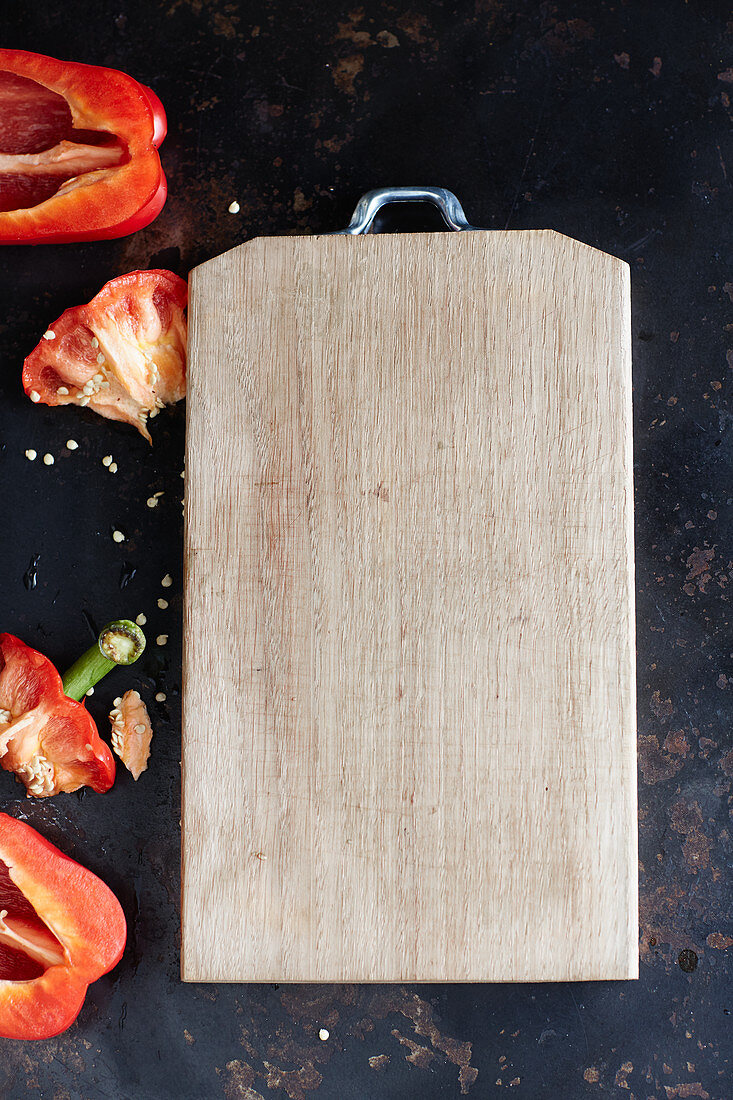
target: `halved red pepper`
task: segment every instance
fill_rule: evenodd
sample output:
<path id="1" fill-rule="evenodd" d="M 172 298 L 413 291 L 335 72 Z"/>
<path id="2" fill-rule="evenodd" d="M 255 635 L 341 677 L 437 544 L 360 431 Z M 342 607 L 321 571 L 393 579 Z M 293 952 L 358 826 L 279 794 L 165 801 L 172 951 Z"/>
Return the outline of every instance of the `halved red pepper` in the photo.
<path id="1" fill-rule="evenodd" d="M 38 1040 L 52 1037 L 67 1029 L 79 1014 L 89 985 L 118 964 L 126 942 L 126 917 L 114 893 L 94 874 L 58 850 L 29 825 L 0 812 L 0 1037 Z"/>
<path id="2" fill-rule="evenodd" d="M 21 50 L 0 49 L 0 243 L 45 243 L 105 239 L 127 235 L 149 224 L 160 212 L 166 200 L 167 186 L 157 149 L 166 135 L 166 116 L 157 94 L 119 70 L 61 60 Z"/>
<path id="3" fill-rule="evenodd" d="M 25 786 L 30 796 L 44 797 L 88 786 L 100 793 L 109 790 L 115 779 L 115 763 L 109 748 L 100 738 L 95 723 L 79 699 L 117 664 L 130 664 L 141 654 L 145 644 L 144 635 L 137 625 L 126 620 L 120 620 L 104 628 L 97 644 L 89 649 L 68 671 L 63 680 L 49 659 L 9 633 L 0 634 L 0 767 L 15 773 Z"/>
<path id="4" fill-rule="evenodd" d="M 61 677 L 49 659 L 10 634 L 0 634 L 0 766 L 15 773 L 25 785 L 29 795 L 43 797 L 64 791 L 72 792 L 86 785 L 99 792 L 107 791 L 114 783 L 115 765 L 110 750 L 100 738 L 94 721 L 81 703 L 68 698 L 63 690 Z"/>

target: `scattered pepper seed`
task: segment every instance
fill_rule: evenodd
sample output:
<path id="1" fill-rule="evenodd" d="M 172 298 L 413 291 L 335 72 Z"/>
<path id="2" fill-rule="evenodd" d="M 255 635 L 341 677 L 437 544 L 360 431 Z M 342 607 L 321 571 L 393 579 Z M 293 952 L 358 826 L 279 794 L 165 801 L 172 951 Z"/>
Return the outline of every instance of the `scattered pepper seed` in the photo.
<path id="1" fill-rule="evenodd" d="M 110 473 L 115 473 L 119 470 L 118 469 L 117 463 L 113 461 L 109 466 L 108 468 Z"/>
<path id="2" fill-rule="evenodd" d="M 92 687 L 85 692 L 86 696 L 90 696 L 94 694 L 94 687 Z"/>
<path id="3" fill-rule="evenodd" d="M 141 613 L 137 616 L 135 621 L 137 625 L 142 626 L 146 625 L 147 619 L 144 613 Z"/>
<path id="4" fill-rule="evenodd" d="M 162 703 L 162 702 L 166 701 L 166 694 L 163 692 L 158 692 L 155 696 L 155 700 Z"/>
<path id="5" fill-rule="evenodd" d="M 117 543 L 121 543 L 125 540 L 125 536 L 122 532 L 118 530 L 114 530 L 112 536 L 113 540 Z"/>
<path id="6" fill-rule="evenodd" d="M 105 362 L 105 358 L 104 354 L 100 352 L 97 356 L 96 358 L 96 362 L 101 365 Z"/>
<path id="7" fill-rule="evenodd" d="M 158 502 L 157 498 L 153 497 L 149 497 L 146 502 L 148 508 L 152 509 L 156 507 Z"/>
<path id="8" fill-rule="evenodd" d="M 164 610 L 168 608 L 169 604 L 167 600 L 163 598 L 159 598 L 157 601 L 157 605 L 159 609 Z"/>
<path id="9" fill-rule="evenodd" d="M 51 340 L 55 339 L 55 332 L 49 328 L 43 335 L 43 339 L 47 340 Z"/>
<path id="10" fill-rule="evenodd" d="M 78 442 L 73 439 L 66 440 L 66 445 L 67 449 L 71 451 L 75 451 L 78 447 Z"/>
<path id="11" fill-rule="evenodd" d="M 327 1041 L 330 1035 L 328 1030 L 322 1027 L 319 1031 L 319 1038 L 323 1041 Z"/>
<path id="12" fill-rule="evenodd" d="M 238 213 L 240 211 L 240 207 L 239 203 L 235 200 L 229 205 L 228 209 L 229 213 L 234 214 Z"/>
<path id="13" fill-rule="evenodd" d="M 99 343 L 98 338 L 92 336 L 91 345 L 94 349 L 95 348 L 99 347 Z"/>
<path id="14" fill-rule="evenodd" d="M 173 583 L 173 580 L 170 574 L 166 574 L 161 582 L 161 586 L 165 588 L 171 587 Z"/>
<path id="15" fill-rule="evenodd" d="M 164 634 L 159 634 L 156 639 L 156 644 L 159 646 L 166 646 L 168 639 L 168 635 Z"/>
<path id="16" fill-rule="evenodd" d="M 114 707 L 118 707 L 120 706 L 122 701 L 121 697 L 116 697 L 113 701 L 113 703 Z"/>
<path id="17" fill-rule="evenodd" d="M 37 452 L 33 449 L 27 449 L 25 452 L 25 457 L 30 461 L 34 461 L 37 456 Z"/>
<path id="18" fill-rule="evenodd" d="M 45 465 L 50 466 L 54 464 L 54 457 L 50 453 L 46 453 L 43 457 L 43 461 Z"/>
<path id="19" fill-rule="evenodd" d="M 29 395 L 32 402 L 37 403 L 40 401 L 40 395 L 36 390 L 32 390 Z"/>
<path id="20" fill-rule="evenodd" d="M 101 461 L 103 466 L 108 467 L 112 464 L 114 458 L 110 455 L 105 455 Z"/>

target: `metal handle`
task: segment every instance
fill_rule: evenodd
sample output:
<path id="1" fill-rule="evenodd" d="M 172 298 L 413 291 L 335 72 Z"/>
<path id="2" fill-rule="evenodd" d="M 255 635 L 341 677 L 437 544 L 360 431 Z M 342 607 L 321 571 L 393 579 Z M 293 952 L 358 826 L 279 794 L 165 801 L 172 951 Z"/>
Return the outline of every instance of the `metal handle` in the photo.
<path id="1" fill-rule="evenodd" d="M 428 202 L 437 207 L 448 227 L 455 231 L 474 230 L 478 227 L 469 225 L 462 207 L 456 196 L 448 189 L 436 187 L 395 187 L 376 189 L 365 193 L 358 202 L 349 224 L 345 229 L 337 231 L 329 235 L 357 235 L 372 232 L 372 224 L 376 214 L 385 205 L 397 202 Z"/>

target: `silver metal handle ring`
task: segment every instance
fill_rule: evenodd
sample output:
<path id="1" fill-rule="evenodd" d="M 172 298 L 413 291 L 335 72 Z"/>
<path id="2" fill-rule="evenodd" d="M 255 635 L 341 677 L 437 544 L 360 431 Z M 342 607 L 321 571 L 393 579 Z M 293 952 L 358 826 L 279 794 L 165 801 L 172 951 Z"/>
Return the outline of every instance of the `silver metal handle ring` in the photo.
<path id="1" fill-rule="evenodd" d="M 374 232 L 372 226 L 376 213 L 385 205 L 398 202 L 427 202 L 437 207 L 450 230 L 458 231 L 473 230 L 477 228 L 469 224 L 462 207 L 454 193 L 444 188 L 434 187 L 395 187 L 376 189 L 365 193 L 358 202 L 348 226 L 329 235 L 356 235 Z"/>

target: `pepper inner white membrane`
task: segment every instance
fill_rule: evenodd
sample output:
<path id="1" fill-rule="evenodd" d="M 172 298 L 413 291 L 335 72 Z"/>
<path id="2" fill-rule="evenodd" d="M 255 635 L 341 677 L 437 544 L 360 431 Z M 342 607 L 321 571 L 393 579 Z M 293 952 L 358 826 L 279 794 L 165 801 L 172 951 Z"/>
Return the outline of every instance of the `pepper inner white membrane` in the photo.
<path id="1" fill-rule="evenodd" d="M 125 143 L 109 132 L 75 129 L 70 108 L 64 97 L 29 78 L 0 69 L 0 212 L 35 207 L 63 189 L 80 176 L 96 171 L 116 167 L 130 159 Z"/>

